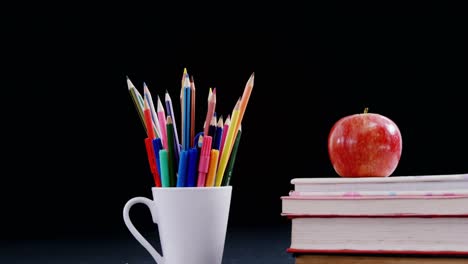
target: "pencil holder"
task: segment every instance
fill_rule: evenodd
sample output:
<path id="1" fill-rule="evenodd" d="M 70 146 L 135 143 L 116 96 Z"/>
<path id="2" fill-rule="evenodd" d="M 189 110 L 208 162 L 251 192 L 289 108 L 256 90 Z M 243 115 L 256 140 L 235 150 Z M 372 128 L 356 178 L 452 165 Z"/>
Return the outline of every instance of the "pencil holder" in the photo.
<path id="1" fill-rule="evenodd" d="M 129 200 L 125 205 L 123 211 L 124 222 L 131 233 L 151 255 L 158 264 L 221 264 L 222 260 L 230 207 L 232 189 L 231 185 L 222 187 L 188 187 L 184 188 L 168 187 L 162 188 L 152 187 L 153 200 L 143 197 L 136 197 Z M 157 252 L 132 224 L 129 215 L 131 207 L 139 203 L 145 204 L 150 210 L 153 221 L 158 227 L 162 253 Z"/>

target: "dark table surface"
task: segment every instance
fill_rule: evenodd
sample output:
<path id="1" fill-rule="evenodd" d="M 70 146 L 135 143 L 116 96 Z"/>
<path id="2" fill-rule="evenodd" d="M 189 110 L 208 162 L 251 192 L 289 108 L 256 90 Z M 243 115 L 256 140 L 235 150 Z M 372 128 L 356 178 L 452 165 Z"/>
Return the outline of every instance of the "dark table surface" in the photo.
<path id="1" fill-rule="evenodd" d="M 151 264 L 155 263 L 148 253 L 129 233 L 128 236 L 121 236 L 117 238 L 92 238 L 44 240 L 26 240 L 0 241 L 0 264 L 21 264 L 25 263 L 48 264 L 65 264 L 69 263 L 84 264 L 104 264 L 108 263 L 119 264 Z M 294 264 L 294 259 L 286 250 L 290 242 L 290 232 L 289 227 L 247 228 L 228 228 L 222 264 L 245 264 L 254 263 L 259 264 L 263 263 L 274 264 Z M 151 244 L 159 248 L 157 238 L 153 240 L 146 235 Z"/>

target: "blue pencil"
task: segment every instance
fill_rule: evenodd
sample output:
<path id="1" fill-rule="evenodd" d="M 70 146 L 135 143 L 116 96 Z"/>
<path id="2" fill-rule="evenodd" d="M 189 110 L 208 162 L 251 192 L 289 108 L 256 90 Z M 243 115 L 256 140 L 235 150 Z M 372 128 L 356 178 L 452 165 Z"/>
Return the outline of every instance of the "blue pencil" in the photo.
<path id="1" fill-rule="evenodd" d="M 186 70 L 184 71 L 185 75 L 183 87 L 183 97 L 182 99 L 183 107 L 182 124 L 183 122 L 182 133 L 182 149 L 185 150 L 189 150 L 190 146 L 190 131 L 191 115 L 190 117 L 191 93 L 190 82 L 188 73 L 186 73 Z"/>
<path id="2" fill-rule="evenodd" d="M 188 152 L 188 159 L 187 180 L 187 187 L 196 187 L 198 168 L 198 161 L 199 157 L 198 152 L 199 154 L 198 149 L 197 147 L 192 147 Z"/>
<path id="3" fill-rule="evenodd" d="M 154 152 L 156 157 L 157 167 L 158 172 L 161 176 L 160 161 L 160 156 L 159 154 L 161 149 L 163 149 L 162 142 L 161 143 L 161 138 L 157 138 L 153 139 L 153 144 Z"/>
<path id="4" fill-rule="evenodd" d="M 210 122 L 208 133 L 208 136 L 210 136 L 214 139 L 217 127 L 216 118 L 217 117 L 213 116 Z M 205 134 L 204 136 L 206 136 Z"/>
<path id="5" fill-rule="evenodd" d="M 180 157 L 178 171 L 177 183 L 177 187 L 184 187 L 186 186 L 188 163 L 188 151 L 186 150 L 182 150 L 180 153 Z"/>
<path id="6" fill-rule="evenodd" d="M 214 140 L 213 149 L 215 149 L 219 150 L 220 148 L 221 140 L 223 132 L 223 118 L 221 115 L 218 121 L 214 137 Z"/>

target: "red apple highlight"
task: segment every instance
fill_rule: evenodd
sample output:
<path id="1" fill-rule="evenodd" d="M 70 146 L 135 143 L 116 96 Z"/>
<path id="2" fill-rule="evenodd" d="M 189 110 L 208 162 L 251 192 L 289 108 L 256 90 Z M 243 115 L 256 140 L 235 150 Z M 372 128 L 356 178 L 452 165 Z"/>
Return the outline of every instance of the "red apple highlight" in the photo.
<path id="1" fill-rule="evenodd" d="M 400 131 L 396 124 L 388 118 L 382 115 L 374 113 L 367 113 L 367 107 L 364 113 L 347 116 L 340 119 L 332 127 L 328 137 L 328 147 L 329 157 L 336 173 L 342 177 L 386 177 L 391 175 L 398 165 L 402 151 L 402 139 Z"/>

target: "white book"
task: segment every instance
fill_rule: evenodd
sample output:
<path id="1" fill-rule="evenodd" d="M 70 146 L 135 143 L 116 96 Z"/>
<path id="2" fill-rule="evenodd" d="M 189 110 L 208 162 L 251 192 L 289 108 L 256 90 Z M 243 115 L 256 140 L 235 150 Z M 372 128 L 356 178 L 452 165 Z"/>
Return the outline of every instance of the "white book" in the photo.
<path id="1" fill-rule="evenodd" d="M 447 191 L 451 190 L 468 189 L 468 173 L 464 174 L 427 175 L 411 176 L 401 176 L 379 177 L 362 177 L 356 178 L 346 177 L 324 178 L 295 178 L 291 180 L 295 191 L 304 192 L 350 192 L 373 191 L 423 191 L 437 191 L 442 190 Z"/>
<path id="2" fill-rule="evenodd" d="M 468 217 L 299 217 L 292 219 L 291 242 L 288 252 L 297 253 L 360 253 L 393 254 L 422 254 L 445 255 L 461 255 L 468 256 Z"/>
<path id="3" fill-rule="evenodd" d="M 281 197 L 282 203 L 282 209 L 281 214 L 285 216 L 291 215 L 314 216 L 380 216 L 397 215 L 401 216 L 408 215 L 433 216 L 445 215 L 449 216 L 464 215 L 468 216 L 468 194 L 466 190 L 461 193 L 449 193 L 441 195 L 388 195 L 384 192 L 380 195 L 363 195 L 359 196 L 349 195 L 320 196 L 306 195 L 293 195 Z"/>

